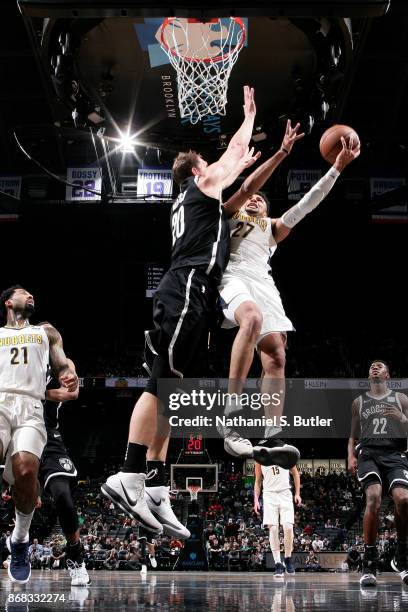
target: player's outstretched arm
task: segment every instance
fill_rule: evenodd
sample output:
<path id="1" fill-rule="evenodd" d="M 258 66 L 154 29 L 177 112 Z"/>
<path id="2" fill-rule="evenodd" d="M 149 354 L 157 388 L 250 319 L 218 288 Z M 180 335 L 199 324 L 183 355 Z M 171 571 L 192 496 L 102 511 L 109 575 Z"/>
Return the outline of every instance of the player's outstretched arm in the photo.
<path id="1" fill-rule="evenodd" d="M 65 402 L 72 401 L 77 399 L 79 395 L 79 386 L 73 391 L 69 391 L 64 385 L 59 388 L 55 389 L 50 389 L 46 391 L 46 399 L 56 402 Z M 76 373 L 76 370 L 74 362 L 68 358 L 67 360 L 72 370 Z"/>
<path id="2" fill-rule="evenodd" d="M 68 391 L 75 391 L 78 387 L 78 377 L 74 369 L 70 364 L 64 352 L 62 338 L 59 332 L 51 324 L 47 323 L 43 325 L 43 327 L 48 336 L 50 361 L 52 369 L 62 385 L 68 389 Z"/>
<path id="3" fill-rule="evenodd" d="M 348 441 L 348 469 L 352 475 L 355 475 L 357 470 L 357 459 L 354 454 L 356 445 L 360 434 L 360 427 L 359 412 L 360 396 L 352 402 L 351 413 L 351 428 L 350 437 Z"/>
<path id="4" fill-rule="evenodd" d="M 254 89 L 248 86 L 244 86 L 244 113 L 245 117 L 243 123 L 231 139 L 226 150 L 218 161 L 208 166 L 205 177 L 200 179 L 200 189 L 209 194 L 213 195 L 215 191 L 218 197 L 221 190 L 232 184 L 239 174 L 238 164 L 241 158 L 246 155 L 248 146 L 252 135 L 256 109 L 254 97 Z"/>
<path id="5" fill-rule="evenodd" d="M 277 243 L 281 241 L 288 236 L 293 227 L 320 204 L 332 189 L 338 177 L 345 167 L 358 157 L 360 153 L 360 144 L 355 147 L 354 138 L 350 137 L 348 145 L 342 137 L 342 150 L 338 155 L 333 166 L 311 189 L 308 193 L 303 196 L 299 202 L 284 213 L 280 219 L 277 219 L 273 227 L 274 236 Z"/>
<path id="6" fill-rule="evenodd" d="M 245 203 L 247 199 L 260 190 L 286 156 L 287 158 L 293 147 L 294 143 L 304 137 L 305 133 L 297 134 L 300 126 L 299 122 L 293 129 L 288 119 L 285 132 L 280 149 L 247 177 L 244 181 L 239 190 L 225 203 L 224 207 L 228 215 L 231 216 L 237 212 Z M 251 163 L 244 157 L 238 167 L 241 172 L 255 161 L 257 160 L 253 157 L 249 158 Z"/>

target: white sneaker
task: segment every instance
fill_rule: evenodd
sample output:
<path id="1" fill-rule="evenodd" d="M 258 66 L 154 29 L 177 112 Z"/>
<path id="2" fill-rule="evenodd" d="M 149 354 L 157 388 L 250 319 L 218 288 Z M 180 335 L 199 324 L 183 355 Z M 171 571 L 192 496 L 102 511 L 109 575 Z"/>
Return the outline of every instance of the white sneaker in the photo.
<path id="1" fill-rule="evenodd" d="M 142 576 L 146 576 L 147 574 L 147 567 L 146 565 L 142 565 L 140 572 L 140 573 Z"/>
<path id="2" fill-rule="evenodd" d="M 156 556 L 153 556 L 149 555 L 149 559 L 151 567 L 155 569 L 156 567 L 157 569 L 157 561 L 155 557 Z"/>
<path id="3" fill-rule="evenodd" d="M 161 533 L 163 529 L 161 524 L 152 514 L 145 499 L 145 481 L 155 475 L 155 470 L 147 474 L 141 473 L 129 473 L 119 472 L 109 477 L 106 482 L 101 487 L 102 493 L 112 501 L 117 506 L 130 517 L 135 519 L 145 528 L 150 531 L 157 533 Z"/>
<path id="4" fill-rule="evenodd" d="M 377 584 L 377 580 L 375 575 L 371 573 L 366 573 L 362 575 L 360 579 L 360 583 L 361 587 L 374 586 L 378 585 Z"/>
<path id="5" fill-rule="evenodd" d="M 224 439 L 224 448 L 226 452 L 235 457 L 248 458 L 253 458 L 253 446 L 249 439 L 242 438 L 240 434 L 232 430 Z"/>
<path id="6" fill-rule="evenodd" d="M 91 581 L 84 562 L 82 564 L 78 565 L 79 564 L 68 559 L 67 562 L 67 567 L 71 577 L 71 586 L 88 586 Z"/>
<path id="7" fill-rule="evenodd" d="M 169 487 L 163 486 L 156 486 L 154 487 L 146 487 L 145 492 L 145 499 L 150 511 L 156 519 L 160 522 L 163 527 L 164 532 L 168 535 L 182 539 L 188 539 L 191 535 L 189 531 L 176 517 L 171 507 L 169 493 Z"/>

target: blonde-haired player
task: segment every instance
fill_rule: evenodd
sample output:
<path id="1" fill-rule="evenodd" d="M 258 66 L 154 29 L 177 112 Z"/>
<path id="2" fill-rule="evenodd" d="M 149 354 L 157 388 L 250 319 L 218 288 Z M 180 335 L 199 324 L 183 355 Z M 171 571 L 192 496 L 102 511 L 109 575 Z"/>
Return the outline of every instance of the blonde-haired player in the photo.
<path id="1" fill-rule="evenodd" d="M 294 506 L 290 480 L 290 473 L 293 478 L 295 491 L 294 500 L 297 506 L 301 504 L 300 487 L 300 474 L 296 466 L 288 470 L 278 466 L 265 466 L 255 463 L 254 511 L 258 516 L 260 512 L 260 495 L 263 488 L 263 525 L 269 528 L 270 545 L 275 564 L 275 576 L 283 576 L 285 572 L 293 575 L 295 571 L 291 558 L 293 547 Z M 279 525 L 282 525 L 284 536 L 284 565 L 281 561 L 279 531 Z"/>

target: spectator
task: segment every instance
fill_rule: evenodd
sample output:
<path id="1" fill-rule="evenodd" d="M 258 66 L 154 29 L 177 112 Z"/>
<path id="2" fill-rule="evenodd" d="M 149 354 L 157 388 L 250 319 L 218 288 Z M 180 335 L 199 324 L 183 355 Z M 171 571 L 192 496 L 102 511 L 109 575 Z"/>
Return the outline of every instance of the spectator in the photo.
<path id="1" fill-rule="evenodd" d="M 306 559 L 304 567 L 306 571 L 320 571 L 321 569 L 319 558 L 313 551 L 310 551 L 310 552 Z"/>
<path id="2" fill-rule="evenodd" d="M 315 534 L 314 537 L 314 538 L 311 544 L 312 546 L 313 552 L 318 553 L 323 550 L 324 546 L 324 544 L 322 540 L 319 535 Z"/>
<path id="3" fill-rule="evenodd" d="M 355 545 L 351 547 L 351 548 L 348 552 L 347 556 L 346 561 L 349 567 L 350 571 L 359 571 L 361 568 L 361 556 L 357 549 Z"/>

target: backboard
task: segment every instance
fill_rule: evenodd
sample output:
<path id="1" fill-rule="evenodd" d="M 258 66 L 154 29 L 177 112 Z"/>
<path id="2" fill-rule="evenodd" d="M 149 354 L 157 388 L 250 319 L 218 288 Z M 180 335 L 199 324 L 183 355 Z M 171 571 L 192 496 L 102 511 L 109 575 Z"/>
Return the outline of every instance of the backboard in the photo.
<path id="1" fill-rule="evenodd" d="M 218 488 L 218 464 L 172 464 L 170 472 L 171 488 L 183 492 L 188 492 L 188 486 L 192 484 L 198 484 L 201 488 L 200 493 L 208 493 L 217 492 Z"/>

